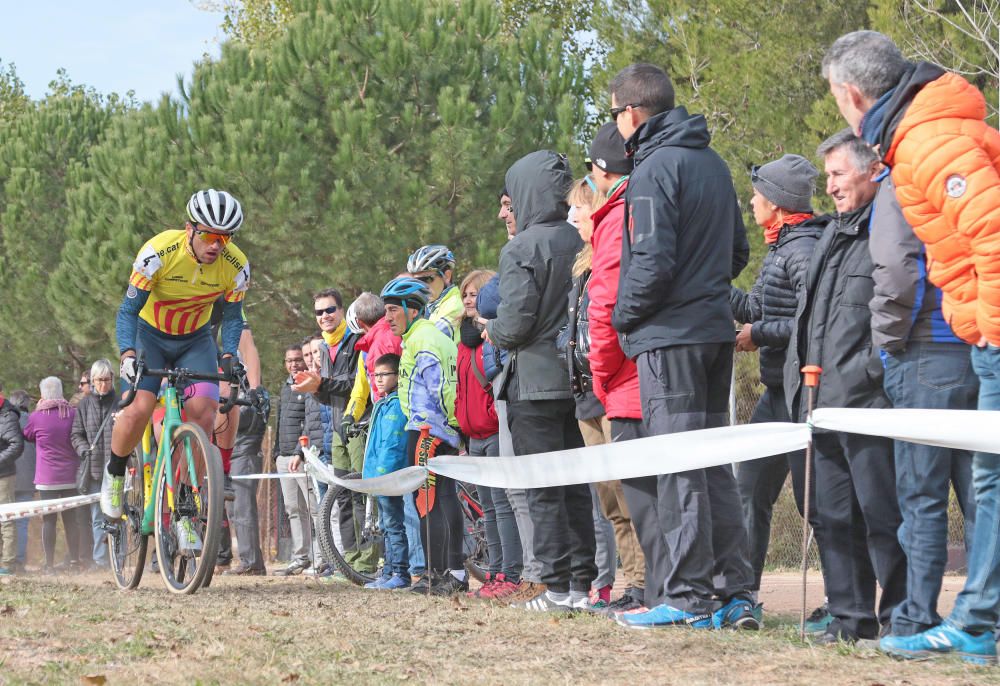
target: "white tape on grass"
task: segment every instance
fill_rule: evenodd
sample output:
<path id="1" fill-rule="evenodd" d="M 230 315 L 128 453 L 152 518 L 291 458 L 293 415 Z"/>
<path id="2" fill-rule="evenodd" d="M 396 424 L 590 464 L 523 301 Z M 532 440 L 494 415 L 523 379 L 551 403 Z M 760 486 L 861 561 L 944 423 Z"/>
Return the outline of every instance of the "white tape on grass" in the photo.
<path id="1" fill-rule="evenodd" d="M 814 411 L 812 419 L 813 428 L 884 437 L 929 445 L 1000 454 L 1000 411 L 900 409 L 863 409 L 825 408 Z"/>
<path id="2" fill-rule="evenodd" d="M 3 522 L 55 513 L 98 502 L 99 494 L 73 496 L 65 498 L 36 501 L 26 501 L 0 505 L 0 522 Z"/>

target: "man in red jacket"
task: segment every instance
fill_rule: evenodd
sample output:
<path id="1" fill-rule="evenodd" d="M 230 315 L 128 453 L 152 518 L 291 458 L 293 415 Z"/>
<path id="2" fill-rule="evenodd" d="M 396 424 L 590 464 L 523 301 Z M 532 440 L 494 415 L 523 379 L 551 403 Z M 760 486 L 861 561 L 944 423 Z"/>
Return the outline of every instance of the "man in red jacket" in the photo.
<path id="1" fill-rule="evenodd" d="M 624 355 L 611 322 L 611 315 L 617 294 L 620 266 L 625 192 L 633 163 L 625 154 L 625 143 L 614 121 L 601 126 L 590 147 L 591 174 L 599 196 L 608 199 L 593 215 L 594 230 L 591 237 L 593 251 L 592 274 L 588 284 L 591 349 L 589 355 L 595 393 L 603 405 L 612 426 L 612 437 L 615 441 L 639 438 L 642 418 L 636 364 Z M 609 605 L 609 612 L 621 612 L 650 605 L 644 580 L 666 573 L 660 567 L 666 560 L 664 547 L 660 541 L 655 509 L 656 478 L 603 482 L 596 485 L 605 516 L 614 524 L 617 547 L 621 553 L 627 587 L 623 596 Z M 639 530 L 640 522 L 653 525 L 654 529 Z M 642 494 L 651 488 L 652 500 Z"/>

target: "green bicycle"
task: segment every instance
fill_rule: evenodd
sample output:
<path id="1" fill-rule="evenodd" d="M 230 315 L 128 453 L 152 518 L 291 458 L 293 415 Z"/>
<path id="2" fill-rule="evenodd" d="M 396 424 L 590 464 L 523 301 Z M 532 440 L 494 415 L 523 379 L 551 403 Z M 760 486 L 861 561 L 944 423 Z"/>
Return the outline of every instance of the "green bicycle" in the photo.
<path id="1" fill-rule="evenodd" d="M 178 594 L 190 594 L 211 582 L 220 540 L 224 501 L 222 458 L 201 427 L 182 420 L 183 399 L 177 388 L 191 381 L 218 381 L 230 383 L 230 395 L 218 411 L 227 412 L 236 404 L 250 404 L 237 398 L 238 384 L 236 377 L 192 372 L 184 369 L 159 370 L 146 369 L 140 353 L 136 377 L 119 406 L 124 409 L 134 399 L 139 379 L 145 375 L 167 379 L 161 399 L 165 412 L 159 445 L 155 442 L 152 421 L 147 425 L 141 441 L 130 457 L 127 465 L 122 520 L 107 523 L 110 558 L 116 583 L 121 589 L 133 589 L 138 586 L 144 570 L 149 536 L 153 534 L 159 571 L 168 590 Z"/>

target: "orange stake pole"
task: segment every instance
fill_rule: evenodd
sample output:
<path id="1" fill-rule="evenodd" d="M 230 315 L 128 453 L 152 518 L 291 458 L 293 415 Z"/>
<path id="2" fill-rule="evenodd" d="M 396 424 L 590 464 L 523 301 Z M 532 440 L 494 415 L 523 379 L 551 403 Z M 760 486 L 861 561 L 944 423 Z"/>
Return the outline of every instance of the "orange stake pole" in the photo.
<path id="1" fill-rule="evenodd" d="M 811 482 L 812 474 L 811 468 L 813 452 L 813 442 L 811 433 L 806 447 L 805 460 L 805 465 L 803 509 L 804 514 L 803 521 L 801 563 L 802 589 L 800 624 L 800 639 L 805 641 L 805 628 L 807 605 L 807 576 L 808 570 L 809 522 Z M 807 389 L 807 421 L 811 423 L 815 400 L 815 396 L 822 370 L 818 365 L 808 365 L 800 369 L 804 377 L 804 384 Z"/>

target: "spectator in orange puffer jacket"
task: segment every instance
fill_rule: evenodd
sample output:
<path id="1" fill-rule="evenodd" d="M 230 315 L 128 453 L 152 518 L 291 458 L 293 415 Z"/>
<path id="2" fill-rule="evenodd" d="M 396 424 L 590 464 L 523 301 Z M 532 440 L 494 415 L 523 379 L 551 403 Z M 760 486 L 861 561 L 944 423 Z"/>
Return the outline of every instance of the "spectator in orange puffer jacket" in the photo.
<path id="1" fill-rule="evenodd" d="M 858 31 L 839 37 L 823 59 L 823 72 L 844 118 L 882 157 L 891 170 L 897 198 L 907 222 L 926 247 L 929 277 L 944 293 L 943 314 L 957 336 L 972 345 L 972 365 L 980 379 L 979 410 L 1000 410 L 1000 133 L 985 123 L 986 107 L 982 94 L 966 80 L 931 63 L 908 63 L 890 38 L 874 31 Z M 993 631 L 1000 617 L 1000 546 L 996 545 L 1000 516 L 1000 455 L 976 453 L 972 466 L 977 512 L 968 565 L 968 579 L 951 614 L 937 626 L 911 636 L 888 635 L 879 642 L 882 650 L 903 658 L 922 658 L 942 654 L 957 654 L 967 661 L 990 665 L 997 661 Z"/>

